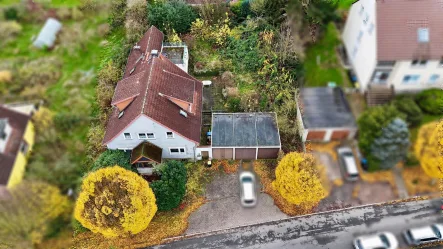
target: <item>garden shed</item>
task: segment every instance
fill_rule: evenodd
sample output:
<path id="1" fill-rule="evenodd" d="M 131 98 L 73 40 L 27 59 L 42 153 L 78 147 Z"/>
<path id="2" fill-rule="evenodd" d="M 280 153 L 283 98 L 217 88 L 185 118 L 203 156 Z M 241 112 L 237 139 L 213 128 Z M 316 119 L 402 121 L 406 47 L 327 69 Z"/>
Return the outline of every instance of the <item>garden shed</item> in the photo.
<path id="1" fill-rule="evenodd" d="M 248 160 L 257 159 L 272 159 L 277 158 L 281 145 L 278 127 L 275 113 L 215 113 L 212 117 L 212 157 L 215 159 L 244 159 Z"/>
<path id="2" fill-rule="evenodd" d="M 301 89 L 299 99 L 297 103 L 297 118 L 299 130 L 303 140 L 303 142 L 307 141 L 322 141 L 327 142 L 333 140 L 345 140 L 354 138 L 357 131 L 357 127 L 355 119 L 342 89 L 338 87 L 314 87 L 310 88 L 305 88 Z"/>
<path id="3" fill-rule="evenodd" d="M 55 42 L 57 33 L 59 32 L 62 27 L 62 24 L 57 20 L 53 18 L 48 18 L 45 23 L 43 27 L 37 37 L 34 41 L 33 44 L 35 47 L 42 48 L 46 47 L 49 48 L 53 46 Z"/>

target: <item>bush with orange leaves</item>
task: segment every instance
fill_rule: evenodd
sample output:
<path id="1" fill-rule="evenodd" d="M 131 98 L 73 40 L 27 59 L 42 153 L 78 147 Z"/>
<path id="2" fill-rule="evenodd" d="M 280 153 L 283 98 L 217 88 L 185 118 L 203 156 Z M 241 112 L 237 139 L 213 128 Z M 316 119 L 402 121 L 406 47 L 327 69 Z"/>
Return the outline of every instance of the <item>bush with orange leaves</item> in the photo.
<path id="1" fill-rule="evenodd" d="M 114 166 L 97 170 L 88 174 L 86 178 L 83 180 L 81 192 L 76 203 L 74 214 L 75 218 L 85 227 L 96 233 L 100 233 L 106 237 L 127 236 L 132 234 L 136 234 L 146 229 L 157 211 L 156 200 L 153 192 L 146 181 L 135 173 L 118 166 Z"/>
<path id="2" fill-rule="evenodd" d="M 420 164 L 424 171 L 430 176 L 436 178 L 443 178 L 443 155 L 442 157 L 443 149 L 443 120 L 438 122 L 433 122 L 425 125 L 420 128 L 415 146 L 414 147 L 414 151 L 418 160 L 420 161 Z"/>
<path id="3" fill-rule="evenodd" d="M 315 206 L 326 196 L 326 192 L 321 182 L 319 173 L 317 169 L 317 164 L 315 159 L 311 154 L 292 152 L 286 155 L 285 155 L 278 165 L 275 172 L 276 179 L 273 183 L 273 187 L 290 203 L 298 205 Z"/>

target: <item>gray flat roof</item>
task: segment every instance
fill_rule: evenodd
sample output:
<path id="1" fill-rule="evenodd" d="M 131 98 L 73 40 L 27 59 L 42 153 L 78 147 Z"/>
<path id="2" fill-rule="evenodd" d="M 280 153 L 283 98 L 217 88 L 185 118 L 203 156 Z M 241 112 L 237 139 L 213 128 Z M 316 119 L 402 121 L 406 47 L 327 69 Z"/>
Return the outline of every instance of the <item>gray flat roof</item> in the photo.
<path id="1" fill-rule="evenodd" d="M 311 88 L 303 88 L 300 93 L 300 104 L 302 111 L 302 117 L 305 128 L 355 128 L 356 124 L 355 119 L 352 113 L 349 105 L 342 90 L 338 87 L 334 88 L 326 87 L 315 87 Z"/>
<path id="2" fill-rule="evenodd" d="M 212 116 L 212 147 L 260 147 L 269 146 L 280 147 L 280 141 L 278 129 L 276 121 L 276 117 L 275 113 L 214 113 Z"/>

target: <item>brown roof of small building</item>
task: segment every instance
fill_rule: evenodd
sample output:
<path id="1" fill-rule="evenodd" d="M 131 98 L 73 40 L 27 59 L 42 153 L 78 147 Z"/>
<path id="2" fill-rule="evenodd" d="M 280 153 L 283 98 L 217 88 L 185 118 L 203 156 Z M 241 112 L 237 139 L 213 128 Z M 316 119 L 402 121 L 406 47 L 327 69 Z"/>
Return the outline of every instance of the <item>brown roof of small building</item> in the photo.
<path id="1" fill-rule="evenodd" d="M 147 141 L 143 141 L 145 142 L 141 142 L 138 146 L 134 148 L 131 154 L 131 164 L 133 164 L 139 161 L 140 159 L 147 158 L 158 163 L 161 163 L 162 155 L 162 148 L 159 147 Z"/>
<path id="2" fill-rule="evenodd" d="M 443 2 L 435 0 L 376 0 L 377 50 L 377 57 L 378 61 L 397 60 L 430 59 L 435 59 L 440 60 L 443 55 Z M 418 28 L 429 28 L 429 42 L 422 43 L 418 42 Z"/>
<path id="3" fill-rule="evenodd" d="M 103 144 L 107 144 L 123 131 L 128 125 L 141 115 L 145 115 L 175 132 L 197 143 L 200 141 L 201 123 L 202 91 L 203 86 L 201 82 L 191 76 L 170 61 L 165 57 L 161 55 L 161 42 L 163 35 L 159 30 L 152 26 L 146 33 L 138 44 L 141 49 L 133 49 L 129 57 L 125 75 L 122 80 L 118 82 L 114 96 L 113 103 L 126 99 L 132 96 L 136 96 L 130 105 L 124 110 L 124 114 L 119 118 L 119 110 L 115 107 L 108 122 Z M 173 97 L 191 103 L 191 111 L 187 110 L 188 114 L 186 118 L 179 113 L 181 108 L 168 99 L 168 96 Z M 159 56 L 154 56 L 149 53 L 154 49 L 158 50 Z M 136 58 L 140 58 L 140 54 L 145 54 L 144 58 L 137 62 Z M 130 72 L 135 65 L 136 69 L 132 74 Z"/>
<path id="4" fill-rule="evenodd" d="M 16 156 L 19 150 L 30 116 L 12 110 L 0 105 L 0 119 L 7 119 L 8 124 L 11 126 L 12 130 L 11 134 L 8 139 L 4 152 L 0 154 L 0 185 L 6 185 L 7 183 L 15 161 Z"/>

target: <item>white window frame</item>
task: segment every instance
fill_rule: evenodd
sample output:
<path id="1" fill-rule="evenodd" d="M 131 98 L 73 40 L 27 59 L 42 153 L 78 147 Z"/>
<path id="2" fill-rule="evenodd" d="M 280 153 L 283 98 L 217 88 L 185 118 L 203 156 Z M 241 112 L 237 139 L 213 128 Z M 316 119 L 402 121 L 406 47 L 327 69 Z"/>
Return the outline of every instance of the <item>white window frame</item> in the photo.
<path id="1" fill-rule="evenodd" d="M 132 139 L 132 134 L 129 132 L 124 132 L 123 135 L 125 140 L 132 140 L 133 138 Z M 125 134 L 129 134 L 130 138 L 127 138 Z"/>
<path id="2" fill-rule="evenodd" d="M 147 134 L 145 133 L 138 133 L 138 138 L 142 140 L 147 139 Z M 146 137 L 143 138 L 139 135 L 143 135 Z"/>
<path id="3" fill-rule="evenodd" d="M 138 133 L 138 138 L 141 140 L 146 140 L 155 139 L 155 134 L 152 132 L 140 132 L 142 133 Z M 144 138 L 140 137 L 140 134 L 142 134 L 146 137 Z M 153 136 L 151 139 L 148 135 L 148 134 L 152 134 Z"/>
<path id="4" fill-rule="evenodd" d="M 166 138 L 169 139 L 174 139 L 175 137 L 174 133 L 173 132 L 169 132 L 169 131 L 164 134 L 166 134 Z M 173 134 L 172 135 L 172 137 L 169 137 L 168 134 L 169 133 Z"/>
<path id="5" fill-rule="evenodd" d="M 416 67 L 420 68 L 420 67 L 422 68 L 427 66 L 428 62 L 428 60 L 421 60 L 415 59 L 417 60 L 412 60 L 411 63 L 411 67 L 418 68 Z M 415 65 L 414 62 L 414 61 L 416 61 Z M 423 65 L 422 62 L 425 62 Z"/>
<path id="6" fill-rule="evenodd" d="M 184 147 L 170 147 L 169 150 L 170 155 L 182 155 L 186 154 L 186 148 Z M 178 151 L 179 152 L 174 152 L 170 151 L 173 149 L 177 149 Z M 182 149 L 183 149 L 183 152 L 179 151 Z"/>
<path id="7" fill-rule="evenodd" d="M 402 80 L 402 84 L 414 84 L 418 83 L 421 77 L 420 75 L 416 74 L 408 74 L 404 76 Z M 414 80 L 410 79 L 406 81 L 405 80 L 404 78 L 407 76 L 409 76 L 411 78 L 415 78 Z"/>

